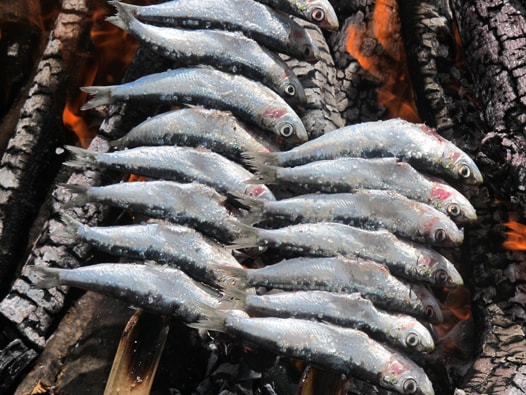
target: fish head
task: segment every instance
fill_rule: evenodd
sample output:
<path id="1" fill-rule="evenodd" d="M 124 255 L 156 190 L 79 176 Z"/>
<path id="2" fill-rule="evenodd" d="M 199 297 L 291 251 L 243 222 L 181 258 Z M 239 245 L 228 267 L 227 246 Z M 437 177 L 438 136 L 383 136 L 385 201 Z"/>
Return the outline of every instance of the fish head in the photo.
<path id="1" fill-rule="evenodd" d="M 280 96 L 284 98 L 288 103 L 300 105 L 301 104 L 306 104 L 307 100 L 306 94 L 303 86 L 297 77 L 293 75 L 284 77 L 283 81 L 279 88 L 279 92 Z"/>
<path id="2" fill-rule="evenodd" d="M 431 204 L 440 211 L 445 213 L 457 223 L 459 224 L 472 223 L 477 220 L 477 216 L 476 211 L 467 198 L 455 189 L 448 185 L 441 182 L 434 182 L 431 191 L 431 197 L 430 195 Z"/>
<path id="3" fill-rule="evenodd" d="M 319 48 L 312 38 L 302 26 L 294 24 L 291 28 L 291 32 L 289 36 L 290 41 L 298 51 L 298 55 L 300 55 L 302 59 L 311 63 L 316 62 L 321 59 L 321 53 Z"/>
<path id="4" fill-rule="evenodd" d="M 381 373 L 380 380 L 384 382 L 384 387 L 393 389 L 402 394 L 430 395 L 434 395 L 434 391 L 431 382 L 423 370 L 407 358 L 398 353 L 393 352 L 392 356 L 388 362 L 380 369 Z"/>
<path id="5" fill-rule="evenodd" d="M 464 237 L 463 231 L 459 229 L 455 223 L 446 215 L 433 208 L 428 206 L 427 209 L 422 210 L 419 220 L 419 228 L 427 243 L 437 246 L 448 247 L 456 247 L 462 244 Z"/>
<path id="6" fill-rule="evenodd" d="M 420 323 L 419 321 L 412 317 L 400 314 L 397 317 L 395 325 L 391 330 L 391 335 L 397 339 L 399 343 L 409 350 L 419 352 L 428 353 L 434 350 L 435 344 L 432 336 L 425 326 Z"/>
<path id="7" fill-rule="evenodd" d="M 444 319 L 443 314 L 438 301 L 434 295 L 423 285 L 413 285 L 412 289 L 415 294 L 420 300 L 423 306 L 423 317 L 429 322 L 433 324 L 439 324 L 443 323 Z"/>
<path id="8" fill-rule="evenodd" d="M 471 185 L 479 185 L 484 181 L 481 173 L 474 161 L 465 153 L 456 148 L 449 153 L 450 154 L 443 157 L 443 166 L 447 169 L 449 174 L 455 179 Z"/>
<path id="9" fill-rule="evenodd" d="M 452 263 L 442 255 L 435 251 L 421 246 L 421 252 L 419 258 L 418 258 L 419 274 L 426 276 L 431 284 L 440 287 L 455 288 L 463 285 L 463 280 L 460 274 Z"/>
<path id="10" fill-rule="evenodd" d="M 276 108 L 266 111 L 265 116 L 267 118 L 269 126 L 273 129 L 274 133 L 280 136 L 290 142 L 296 142 L 300 143 L 308 141 L 308 134 L 301 120 L 291 109 L 280 108 Z"/>
<path id="11" fill-rule="evenodd" d="M 307 0 L 305 9 L 303 12 L 307 19 L 320 27 L 324 29 L 333 31 L 339 29 L 339 22 L 335 11 L 330 3 L 326 0 Z"/>

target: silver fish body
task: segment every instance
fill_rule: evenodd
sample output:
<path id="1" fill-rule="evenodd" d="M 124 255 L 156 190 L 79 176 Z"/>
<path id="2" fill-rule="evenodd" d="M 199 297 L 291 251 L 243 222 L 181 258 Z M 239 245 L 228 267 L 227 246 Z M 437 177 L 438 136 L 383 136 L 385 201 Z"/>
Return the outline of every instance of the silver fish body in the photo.
<path id="1" fill-rule="evenodd" d="M 391 233 L 384 230 L 370 231 L 343 224 L 333 223 L 317 223 L 315 224 L 299 224 L 277 229 L 263 229 L 241 225 L 241 229 L 244 237 L 234 242 L 231 248 L 274 247 L 285 253 L 298 253 L 310 256 L 334 256 L 338 254 L 356 256 L 382 263 L 388 266 L 392 273 L 413 282 L 422 282 L 436 286 L 451 287 L 457 287 L 463 284 L 462 278 L 452 263 L 436 251 L 418 244 L 400 239 Z"/>
<path id="2" fill-rule="evenodd" d="M 168 221 L 179 224 L 188 225 L 204 234 L 215 238 L 222 242 L 231 242 L 234 238 L 239 237 L 239 232 L 231 222 L 236 219 L 229 212 L 225 206 L 226 198 L 216 192 L 213 188 L 197 183 L 182 184 L 170 181 L 147 181 L 122 183 L 99 187 L 89 187 L 78 185 L 61 185 L 77 195 L 66 204 L 66 207 L 81 206 L 88 202 L 95 202 L 107 204 Z"/>
<path id="3" fill-rule="evenodd" d="M 308 140 L 308 135 L 300 118 L 288 104 L 275 92 L 263 85 L 240 75 L 229 74 L 221 71 L 206 67 L 194 67 L 171 70 L 142 77 L 132 82 L 111 86 L 93 86 L 80 89 L 95 96 L 81 108 L 89 109 L 119 101 L 134 101 L 170 104 L 195 104 L 228 111 L 261 128 L 293 142 L 304 142 Z"/>
<path id="4" fill-rule="evenodd" d="M 163 113 L 150 118 L 133 128 L 123 137 L 112 141 L 112 146 L 122 149 L 143 146 L 173 145 L 194 147 L 201 146 L 235 161 L 239 161 L 242 152 L 247 151 L 265 152 L 278 150 L 276 146 L 266 141 L 262 136 L 260 131 L 254 130 L 239 120 L 229 112 L 200 108 L 185 108 Z"/>
<path id="5" fill-rule="evenodd" d="M 362 379 L 387 389 L 396 391 L 403 394 L 417 394 L 434 395 L 433 387 L 423 370 L 407 357 L 373 340 L 361 331 L 308 320 L 269 317 L 259 318 L 252 318 L 238 311 L 223 312 L 207 309 L 207 318 L 189 326 L 220 330 L 287 357 L 305 360 L 313 365 Z"/>
<path id="6" fill-rule="evenodd" d="M 409 285 L 404 283 L 393 276 L 385 266 L 369 260 L 350 257 L 338 256 L 336 257 L 302 257 L 283 260 L 275 264 L 256 269 L 246 269 L 219 267 L 216 270 L 222 282 L 244 288 L 261 286 L 292 291 L 298 291 L 317 290 L 331 292 L 360 293 L 377 305 L 388 310 L 413 315 L 422 319 L 430 318 L 435 323 L 440 323 L 442 317 L 438 303 L 425 306 Z M 432 315 L 429 309 L 433 309 Z"/>
<path id="7" fill-rule="evenodd" d="M 435 346 L 432 336 L 426 328 L 415 318 L 402 314 L 393 314 L 377 309 L 370 300 L 357 293 L 346 294 L 323 291 L 299 291 L 295 292 L 282 292 L 262 295 L 252 294 L 245 294 L 242 307 L 248 314 L 258 316 L 270 316 L 284 318 L 314 319 L 346 327 L 362 330 L 379 339 L 388 341 L 392 345 L 409 350 L 427 353 L 432 351 Z"/>
<path id="8" fill-rule="evenodd" d="M 393 190 L 411 199 L 425 203 L 448 215 L 456 222 L 461 224 L 475 221 L 477 217 L 475 210 L 468 200 L 462 194 L 452 187 L 439 180 L 428 177 L 415 170 L 412 166 L 395 158 L 378 158 L 374 159 L 341 157 L 330 160 L 321 160 L 293 167 L 280 167 L 261 164 L 262 157 L 256 157 L 260 153 L 250 153 L 255 159 L 247 161 L 258 169 L 255 177 L 248 182 L 253 183 L 262 183 L 286 185 L 310 192 L 327 192 L 331 193 L 346 192 L 351 192 L 357 189 L 366 189 Z"/>
<path id="9" fill-rule="evenodd" d="M 144 24 L 136 19 L 131 10 L 117 2 L 113 5 L 118 9 L 117 15 L 107 18 L 108 21 L 123 29 L 151 47 L 156 51 L 169 58 L 188 66 L 193 65 L 208 64 L 228 72 L 240 73 L 252 79 L 260 81 L 272 89 L 289 102 L 295 104 L 306 103 L 306 96 L 302 85 L 297 77 L 281 58 L 239 32 L 230 32 L 218 30 L 191 30 L 161 27 Z"/>
<path id="10" fill-rule="evenodd" d="M 325 0 L 258 0 L 258 1 L 267 5 L 307 20 L 327 30 L 337 30 L 339 27 L 339 22 L 335 11 L 329 1 Z"/>
<path id="11" fill-rule="evenodd" d="M 459 246 L 463 241 L 463 233 L 449 217 L 430 206 L 407 198 L 393 191 L 369 190 L 361 190 L 351 193 L 319 194 L 302 195 L 275 201 L 266 201 L 241 197 L 240 200 L 249 207 L 250 212 L 246 217 L 250 224 L 264 221 L 268 221 L 289 224 L 296 223 L 336 222 L 372 230 L 385 229 L 402 237 L 408 238 L 414 241 L 439 246 Z"/>
<path id="12" fill-rule="evenodd" d="M 313 40 L 303 28 L 286 15 L 281 14 L 266 6 L 253 1 L 237 0 L 176 0 L 153 5 L 138 7 L 120 3 L 125 7 L 130 9 L 139 20 L 171 27 L 180 26 L 191 28 L 215 28 L 240 31 L 249 37 L 272 49 L 302 60 L 313 62 L 320 59 L 320 50 Z"/>
<path id="13" fill-rule="evenodd" d="M 206 289 L 178 269 L 158 266 L 133 264 L 97 264 L 90 266 L 72 269 L 62 269 L 39 266 L 29 266 L 29 277 L 37 286 L 47 288 L 62 285 L 72 286 L 99 293 L 120 299 L 136 307 L 142 308 L 155 313 L 174 315 L 188 322 L 194 322 L 201 318 L 201 306 L 205 305 L 213 308 L 219 306 L 219 295 L 211 290 Z"/>
<path id="14" fill-rule="evenodd" d="M 254 158 L 259 162 L 274 165 L 292 167 L 319 160 L 323 160 L 346 156 L 351 157 L 396 157 L 409 163 L 420 170 L 471 184 L 479 184 L 483 181 L 482 176 L 477 166 L 467 154 L 450 142 L 442 137 L 433 129 L 421 124 L 415 124 L 399 119 L 394 119 L 385 121 L 369 122 L 344 127 L 325 134 L 289 151 L 263 154 L 255 154 Z"/>
<path id="15" fill-rule="evenodd" d="M 161 146 L 159 147 L 141 147 L 108 153 L 98 153 L 75 147 L 65 147 L 75 154 L 75 160 L 65 163 L 66 165 L 88 167 L 103 168 L 127 172 L 150 177 L 182 182 L 196 182 L 210 186 L 221 194 L 226 195 L 233 193 L 247 195 L 264 199 L 276 199 L 271 191 L 264 185 L 249 185 L 244 182 L 254 175 L 236 163 L 225 158 L 221 155 L 205 150 L 186 147 Z"/>
<path id="16" fill-rule="evenodd" d="M 151 260 L 161 263 L 175 266 L 193 278 L 204 281 L 211 285 L 215 285 L 217 280 L 214 271 L 210 269 L 209 262 L 218 262 L 223 265 L 240 266 L 236 259 L 229 252 L 213 241 L 204 237 L 193 229 L 178 225 L 171 225 L 151 224 L 101 227 L 92 227 L 82 224 L 66 215 L 62 215 L 62 220 L 67 226 L 66 230 L 70 236 L 86 241 L 99 249 L 116 255 L 129 257 L 134 259 Z"/>

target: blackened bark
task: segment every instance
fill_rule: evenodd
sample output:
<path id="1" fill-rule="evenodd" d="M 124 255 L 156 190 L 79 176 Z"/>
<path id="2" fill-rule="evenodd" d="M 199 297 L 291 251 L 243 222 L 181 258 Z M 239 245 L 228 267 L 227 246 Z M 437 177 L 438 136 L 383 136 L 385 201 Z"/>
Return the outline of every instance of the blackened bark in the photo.
<path id="1" fill-rule="evenodd" d="M 479 214 L 479 222 L 468 232 L 470 243 L 464 247 L 465 257 L 471 264 L 472 272 L 466 276 L 473 292 L 475 322 L 481 331 L 474 363 L 466 375 L 463 389 L 470 394 L 524 394 L 526 379 L 526 344 L 524 326 L 526 320 L 524 278 L 522 271 L 526 256 L 522 252 L 511 253 L 503 250 L 503 223 L 509 219 L 510 212 L 519 212 L 517 220 L 524 220 L 525 197 L 524 192 L 525 179 L 524 166 L 526 150 L 524 134 L 526 124 L 525 99 L 526 82 L 524 78 L 526 71 L 526 58 L 523 53 L 526 46 L 526 23 L 523 5 L 518 2 L 505 0 L 485 1 L 475 0 L 467 1 L 453 0 L 452 5 L 473 79 L 475 91 L 484 111 L 484 119 L 488 126 L 476 160 L 486 176 L 486 185 L 477 190 L 471 190 L 471 198 Z M 499 207 L 496 201 L 505 201 L 506 207 Z"/>
<path id="2" fill-rule="evenodd" d="M 475 84 L 476 93 L 484 108 L 484 118 L 491 131 L 485 136 L 481 149 L 479 161 L 488 177 L 494 182 L 500 196 L 507 198 L 525 208 L 526 202 L 525 187 L 526 183 L 525 158 L 526 104 L 526 23 L 524 6 L 519 1 L 495 0 L 493 1 L 453 1 L 453 7 Z"/>

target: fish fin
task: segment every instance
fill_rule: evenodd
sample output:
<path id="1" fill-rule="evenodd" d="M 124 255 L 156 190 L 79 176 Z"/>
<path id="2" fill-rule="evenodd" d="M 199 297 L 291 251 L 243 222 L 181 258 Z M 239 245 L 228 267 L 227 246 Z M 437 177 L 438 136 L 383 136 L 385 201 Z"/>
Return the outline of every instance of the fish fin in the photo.
<path id="1" fill-rule="evenodd" d="M 71 199 L 62 206 L 66 209 L 73 207 L 82 206 L 89 202 L 88 193 L 89 187 L 83 185 L 67 184 L 57 184 L 58 186 L 63 188 L 75 195 L 70 198 Z"/>
<path id="2" fill-rule="evenodd" d="M 230 245 L 226 246 L 227 248 L 234 249 L 242 249 L 251 248 L 259 246 L 258 242 L 258 238 L 260 229 L 242 223 L 238 221 L 228 221 L 230 222 L 239 229 L 242 234 L 244 234 L 244 237 L 241 237 L 233 241 Z"/>
<path id="3" fill-rule="evenodd" d="M 209 330 L 221 332 L 225 332 L 225 320 L 228 315 L 226 311 L 222 311 L 214 307 L 202 303 L 198 303 L 199 312 L 201 317 L 197 322 L 187 323 L 188 326 L 193 328 Z"/>
<path id="4" fill-rule="evenodd" d="M 213 270 L 223 289 L 226 289 L 230 287 L 238 287 L 245 290 L 248 286 L 247 277 L 248 274 L 245 268 L 226 265 L 213 264 Z"/>
<path id="5" fill-rule="evenodd" d="M 93 98 L 84 104 L 81 108 L 81 110 L 87 110 L 95 108 L 99 106 L 110 104 L 112 100 L 111 97 L 114 86 L 91 86 L 89 87 L 81 87 L 80 90 L 94 96 Z"/>
<path id="6" fill-rule="evenodd" d="M 60 279 L 60 272 L 65 269 L 52 268 L 48 267 L 40 266 L 28 266 L 29 273 L 28 275 L 33 285 L 39 288 L 50 288 L 62 285 L 61 284 Z"/>
<path id="7" fill-rule="evenodd" d="M 117 11 L 117 15 L 106 17 L 105 20 L 109 22 L 123 30 L 129 32 L 130 30 L 131 23 L 135 21 L 136 19 L 133 14 L 133 9 L 127 8 L 124 4 L 117 1 L 109 1 L 109 4 L 115 7 Z"/>
<path id="8" fill-rule="evenodd" d="M 280 152 L 243 152 L 241 155 L 245 163 L 257 169 L 266 164 L 275 166 L 279 164 L 279 160 Z"/>
<path id="9" fill-rule="evenodd" d="M 65 146 L 66 149 L 71 152 L 74 156 L 74 160 L 64 162 L 64 165 L 72 167 L 96 167 L 97 158 L 95 153 L 79 147 L 71 146 Z"/>
<path id="10" fill-rule="evenodd" d="M 259 164 L 256 171 L 255 175 L 251 178 L 245 181 L 248 184 L 278 184 L 279 182 L 277 178 L 277 172 L 279 168 L 278 166 L 274 166 L 265 164 Z"/>

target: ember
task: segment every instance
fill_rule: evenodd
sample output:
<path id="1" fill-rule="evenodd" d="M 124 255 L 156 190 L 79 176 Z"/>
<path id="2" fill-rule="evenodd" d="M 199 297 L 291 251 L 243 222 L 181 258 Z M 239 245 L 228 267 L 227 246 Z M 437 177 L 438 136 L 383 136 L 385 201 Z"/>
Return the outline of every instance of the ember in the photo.
<path id="1" fill-rule="evenodd" d="M 503 247 L 509 250 L 526 251 L 526 226 L 518 222 L 514 221 L 510 221 L 503 224 L 511 230 L 506 232 L 507 240 L 503 243 Z"/>

